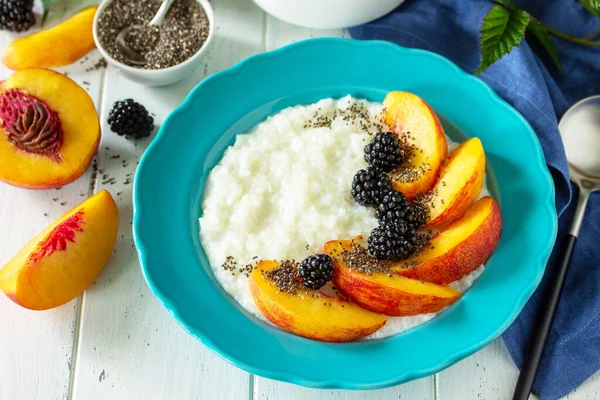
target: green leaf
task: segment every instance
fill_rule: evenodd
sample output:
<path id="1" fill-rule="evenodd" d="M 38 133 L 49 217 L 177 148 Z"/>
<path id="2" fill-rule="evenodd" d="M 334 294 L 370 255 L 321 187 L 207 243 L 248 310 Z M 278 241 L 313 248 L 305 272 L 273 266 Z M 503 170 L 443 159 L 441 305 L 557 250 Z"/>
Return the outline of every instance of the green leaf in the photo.
<path id="1" fill-rule="evenodd" d="M 481 60 L 478 68 L 475 74 L 481 73 L 492 64 L 507 54 L 522 41 L 530 18 L 529 14 L 523 10 L 508 9 L 500 5 L 495 5 L 485 17 L 480 33 Z"/>
<path id="2" fill-rule="evenodd" d="M 529 32 L 531 32 L 543 47 L 549 55 L 554 63 L 558 68 L 562 72 L 564 72 L 558 51 L 552 39 L 546 26 L 534 18 L 530 16 L 530 21 L 527 28 Z"/>
<path id="3" fill-rule="evenodd" d="M 43 25 L 47 17 L 50 10 L 50 7 L 53 2 L 53 0 L 41 0 L 42 5 L 43 9 L 43 12 L 41 24 Z"/>
<path id="4" fill-rule="evenodd" d="M 505 7 L 505 8 L 515 10 L 523 10 L 523 6 L 522 8 L 519 4 L 513 2 L 510 0 L 494 0 L 492 1 Z"/>
<path id="5" fill-rule="evenodd" d="M 98 1 L 96 0 L 40 0 L 43 8 L 43 13 L 41 23 L 43 27 L 46 22 L 53 23 L 57 23 L 71 16 L 82 9 L 90 6 L 97 5 Z"/>
<path id="6" fill-rule="evenodd" d="M 584 7 L 594 14 L 598 17 L 600 17 L 600 0 L 579 0 L 579 3 Z"/>

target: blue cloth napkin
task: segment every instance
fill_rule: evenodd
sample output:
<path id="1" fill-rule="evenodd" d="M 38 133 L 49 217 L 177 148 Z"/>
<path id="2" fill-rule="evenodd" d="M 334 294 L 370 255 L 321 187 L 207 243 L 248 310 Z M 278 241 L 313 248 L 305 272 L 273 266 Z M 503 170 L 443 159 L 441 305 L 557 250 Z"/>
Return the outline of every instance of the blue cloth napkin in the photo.
<path id="1" fill-rule="evenodd" d="M 576 189 L 569 182 L 567 165 L 557 126 L 558 121 L 570 105 L 587 96 L 600 94 L 600 48 L 583 47 L 555 38 L 565 71 L 564 75 L 538 57 L 530 45 L 524 42 L 510 54 L 484 72 L 481 76 L 495 91 L 524 115 L 537 133 L 556 186 L 556 206 L 559 217 L 559 229 L 556 249 L 560 249 L 574 210 Z M 600 368 L 600 240 L 600 194 L 592 197 L 576 248 L 560 306 L 533 391 L 543 399 L 558 399 L 574 389 Z M 486 0 L 457 1 L 453 0 L 408 0 L 389 15 L 368 24 L 349 29 L 351 36 L 357 39 L 374 39 L 391 41 L 407 47 L 422 48 L 445 56 L 471 74 L 476 70 L 479 62 L 478 37 L 483 18 L 493 4 Z M 573 36 L 584 36 L 600 28 L 600 20 L 573 0 L 516 0 L 533 15 L 546 24 Z M 507 347 L 518 368 L 522 364 L 538 307 L 544 306 L 543 295 L 551 274 L 547 273 L 541 285 L 518 318 L 503 335 Z M 556 264 L 557 253 L 561 251 L 554 251 L 546 271 L 551 271 Z M 510 143 L 505 149 L 510 152 Z"/>

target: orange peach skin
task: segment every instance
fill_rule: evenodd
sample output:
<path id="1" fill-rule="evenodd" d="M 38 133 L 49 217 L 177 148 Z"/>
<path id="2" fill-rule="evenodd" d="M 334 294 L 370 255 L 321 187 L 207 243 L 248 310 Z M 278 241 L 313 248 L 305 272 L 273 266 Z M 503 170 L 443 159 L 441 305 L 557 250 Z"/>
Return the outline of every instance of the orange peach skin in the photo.
<path id="1" fill-rule="evenodd" d="M 5 66 L 13 70 L 18 70 L 33 67 L 57 67 L 71 64 L 85 55 L 95 47 L 92 30 L 92 26 L 97 7 L 90 7 L 79 12 L 70 19 L 51 28 L 12 41 L 5 49 L 2 56 L 2 60 Z"/>
<path id="2" fill-rule="evenodd" d="M 15 186 L 32 189 L 44 189 L 53 188 L 67 184 L 79 178 L 89 166 L 98 148 L 101 136 L 99 119 L 93 102 L 87 92 L 65 75 L 43 68 L 31 68 L 19 71 L 0 83 L 0 92 L 15 88 L 23 91 L 46 103 L 51 109 L 58 113 L 63 131 L 63 142 L 60 152 L 60 162 L 52 158 L 25 152 L 10 142 L 4 130 L 0 128 L 0 180 Z"/>
<path id="3" fill-rule="evenodd" d="M 333 297 L 325 296 L 314 298 L 310 294 L 321 296 L 318 292 L 309 289 L 303 297 L 278 291 L 277 287 L 270 280 L 264 279 L 259 270 L 267 271 L 277 267 L 280 263 L 273 261 L 263 261 L 257 265 L 256 269 L 251 274 L 249 282 L 250 292 L 260 312 L 272 323 L 289 332 L 305 337 L 322 341 L 335 342 L 353 341 L 364 337 L 376 331 L 385 324 L 387 318 L 382 315 L 373 313 L 337 296 Z"/>
<path id="4" fill-rule="evenodd" d="M 428 222 L 423 230 L 441 229 L 464 214 L 471 206 L 480 194 L 484 183 L 486 161 L 483 147 L 479 138 L 473 138 L 464 142 L 452 151 L 441 172 L 439 179 L 433 189 L 434 196 L 433 201 L 434 207 L 431 209 Z"/>
<path id="5" fill-rule="evenodd" d="M 462 294 L 451 287 L 410 279 L 399 275 L 388 276 L 384 274 L 374 274 L 370 276 L 349 269 L 342 261 L 341 254 L 342 249 L 351 250 L 351 240 L 329 241 L 325 246 L 325 252 L 331 256 L 334 261 L 334 272 L 333 283 L 340 292 L 361 306 L 374 312 L 392 316 L 410 316 L 425 313 L 437 312 L 456 301 Z"/>
<path id="6" fill-rule="evenodd" d="M 486 261 L 491 255 L 499 242 L 502 230 L 502 216 L 498 204 L 490 197 L 484 197 L 476 202 L 460 219 L 456 220 L 431 240 L 431 246 L 420 253 L 403 262 L 417 264 L 411 268 L 397 268 L 397 273 L 408 278 L 430 282 L 441 285 L 445 285 L 461 278 L 470 273 Z"/>
<path id="7" fill-rule="evenodd" d="M 439 174 L 440 168 L 447 155 L 447 142 L 443 128 L 436 114 L 424 100 L 414 94 L 396 91 L 388 93 L 383 103 L 386 108 L 385 121 L 397 135 L 407 134 L 409 144 L 414 145 L 417 149 L 408 161 L 413 166 L 428 165 L 427 170 L 412 181 L 406 181 L 392 175 L 392 181 L 394 189 L 403 193 L 407 198 L 412 199 L 419 193 L 425 193 L 433 187 Z"/>
<path id="8" fill-rule="evenodd" d="M 116 240 L 119 220 L 117 207 L 111 195 L 106 191 L 101 191 L 64 215 L 29 242 L 0 272 L 0 289 L 17 304 L 32 310 L 43 310 L 53 308 L 66 303 L 78 296 L 90 285 L 107 262 L 111 254 Z"/>

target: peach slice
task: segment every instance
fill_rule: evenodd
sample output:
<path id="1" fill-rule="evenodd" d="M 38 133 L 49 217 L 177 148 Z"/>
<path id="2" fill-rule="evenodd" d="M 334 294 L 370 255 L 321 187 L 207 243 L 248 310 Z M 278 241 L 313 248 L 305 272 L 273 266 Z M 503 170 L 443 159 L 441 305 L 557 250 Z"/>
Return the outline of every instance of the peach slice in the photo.
<path id="1" fill-rule="evenodd" d="M 331 256 L 334 262 L 334 272 L 333 283 L 340 292 L 361 306 L 374 312 L 392 316 L 408 316 L 426 313 L 437 312 L 456 301 L 461 296 L 460 292 L 448 286 L 442 286 L 393 274 L 378 273 L 371 275 L 364 274 L 351 269 L 343 262 L 342 250 L 352 251 L 353 240 L 337 240 L 325 243 L 325 252 Z"/>
<path id="2" fill-rule="evenodd" d="M 107 262 L 111 254 L 116 240 L 119 220 L 117 206 L 108 191 L 101 191 L 67 213 L 35 237 L 10 261 L 0 271 L 0 289 L 14 302 L 28 309 L 41 310 L 53 308 L 66 303 L 78 296 L 90 285 Z"/>
<path id="3" fill-rule="evenodd" d="M 408 199 L 412 199 L 419 193 L 428 192 L 434 185 L 438 176 L 443 160 L 447 158 L 447 142 L 443 128 L 436 114 L 424 100 L 414 94 L 396 91 L 388 93 L 383 103 L 386 108 L 385 120 L 395 133 L 404 136 L 408 145 L 413 148 L 406 162 L 391 176 L 394 189 L 403 193 Z"/>
<path id="4" fill-rule="evenodd" d="M 272 323 L 287 331 L 301 336 L 318 340 L 333 342 L 340 342 L 356 340 L 364 337 L 376 331 L 385 324 L 387 318 L 382 315 L 373 313 L 337 296 L 331 297 L 307 288 L 305 293 L 294 295 L 284 292 L 279 292 L 275 284 L 270 280 L 263 277 L 260 270 L 266 272 L 278 267 L 281 263 L 274 261 L 263 261 L 256 266 L 251 275 L 249 281 L 250 292 L 260 312 Z"/>
<path id="5" fill-rule="evenodd" d="M 19 71 L 0 83 L 0 180 L 16 186 L 34 189 L 43 189 L 57 187 L 73 181 L 82 175 L 90 164 L 97 150 L 100 139 L 100 125 L 94 104 L 87 92 L 66 76 L 50 70 L 39 68 L 32 68 Z"/>
<path id="6" fill-rule="evenodd" d="M 409 268 L 405 267 L 397 268 L 396 272 L 405 277 L 444 285 L 457 280 L 470 273 L 486 261 L 491 255 L 499 242 L 502 230 L 502 216 L 498 204 L 490 197 L 484 197 L 477 201 L 463 216 L 452 223 L 430 241 L 431 246 L 414 256 L 402 262 L 403 265 L 415 265 Z"/>
<path id="7" fill-rule="evenodd" d="M 56 67 L 70 64 L 82 57 L 95 47 L 92 29 L 93 21 L 97 8 L 94 6 L 80 11 L 68 20 L 53 27 L 12 41 L 4 50 L 2 60 L 5 66 L 13 70 L 19 70 L 34 67 Z"/>
<path id="8" fill-rule="evenodd" d="M 431 193 L 429 220 L 423 230 L 441 229 L 464 214 L 475 201 L 481 192 L 484 180 L 486 163 L 484 150 L 481 141 L 477 138 L 473 138 L 464 142 L 452 151 L 443 167 L 438 180 Z"/>

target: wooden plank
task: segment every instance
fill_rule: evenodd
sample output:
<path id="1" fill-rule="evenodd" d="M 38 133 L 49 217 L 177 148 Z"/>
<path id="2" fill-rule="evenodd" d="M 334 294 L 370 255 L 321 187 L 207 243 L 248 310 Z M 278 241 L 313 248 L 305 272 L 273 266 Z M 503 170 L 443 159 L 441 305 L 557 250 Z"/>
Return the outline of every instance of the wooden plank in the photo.
<path id="1" fill-rule="evenodd" d="M 342 29 L 321 30 L 305 28 L 290 24 L 280 20 L 272 16 L 268 15 L 266 17 L 266 32 L 265 36 L 266 50 L 268 51 L 276 49 L 285 45 L 309 38 L 326 37 L 344 37 L 346 31 Z"/>
<path id="2" fill-rule="evenodd" d="M 254 388 L 255 392 L 254 399 L 257 400 L 329 400 L 387 400 L 391 399 L 402 400 L 434 400 L 434 390 L 431 378 L 425 378 L 414 381 L 398 386 L 381 390 L 363 391 L 327 390 L 310 389 L 286 383 L 261 378 L 256 380 Z"/>
<path id="3" fill-rule="evenodd" d="M 270 51 L 291 43 L 310 38 L 313 30 L 301 27 L 287 23 L 272 16 L 267 14 L 266 16 L 265 47 L 265 51 Z"/>
<path id="4" fill-rule="evenodd" d="M 578 388 L 565 397 L 568 400 L 595 400 L 600 399 L 600 372 L 598 372 L 589 378 Z"/>
<path id="5" fill-rule="evenodd" d="M 158 127 L 169 112 L 177 106 L 193 86 L 207 74 L 229 67 L 240 59 L 264 50 L 263 33 L 264 14 L 253 3 L 239 0 L 215 0 L 213 4 L 217 16 L 216 37 L 204 67 L 184 82 L 165 88 L 149 88 L 133 83 L 125 78 L 116 70 L 108 68 L 101 118 L 104 135 L 98 160 L 99 172 L 95 190 L 107 189 L 115 196 L 120 212 L 120 228 L 114 256 L 91 289 L 85 294 L 73 392 L 73 399 L 166 399 L 248 399 L 251 379 L 249 374 L 226 363 L 179 327 L 170 315 L 151 294 L 142 276 L 132 240 L 131 226 L 132 214 L 132 178 L 137 162 L 150 140 L 141 140 L 136 143 L 120 137 L 110 131 L 106 123 L 107 114 L 115 101 L 131 97 L 144 104 L 149 111 L 155 113 L 155 123 Z"/>
<path id="6" fill-rule="evenodd" d="M 439 399 L 444 400 L 483 399 L 488 400 L 511 398 L 516 382 L 518 372 L 511 359 L 501 339 L 498 339 L 480 351 L 440 373 L 436 377 L 437 394 Z"/>
<path id="7" fill-rule="evenodd" d="M 438 399 L 445 400 L 483 399 L 488 400 L 512 398 L 513 392 L 518 376 L 519 371 L 514 364 L 502 340 L 498 339 L 491 344 L 477 353 L 437 375 L 437 387 Z M 565 397 L 566 400 L 594 400 L 600 398 L 600 373 L 596 373 L 586 381 L 577 389 Z M 531 395 L 529 400 L 539 400 L 537 396 Z"/>
<path id="8" fill-rule="evenodd" d="M 72 364 L 73 339 L 77 330 L 77 321 L 80 309 L 80 298 L 58 308 L 42 312 L 29 311 L 14 304 L 2 295 L 0 301 L 0 313 L 3 321 L 0 325 L 0 369 L 4 377 L 0 382 L 0 399 L 62 399 L 68 397 Z M 16 188 L 0 183 L 0 219 L 4 228 L 0 231 L 0 265 L 4 265 L 35 235 L 64 213 L 85 199 L 89 194 L 91 174 L 89 170 L 76 181 L 59 189 L 36 191 Z M 95 51 L 72 65 L 57 70 L 66 73 L 86 89 L 98 108 L 103 70 L 88 71 L 101 56 Z M 47 23 L 54 24 L 69 16 L 68 7 L 56 7 Z M 16 35 L 4 32 L 0 36 L 0 48 L 4 48 Z M 0 78 L 5 79 L 13 72 L 0 65 Z"/>

